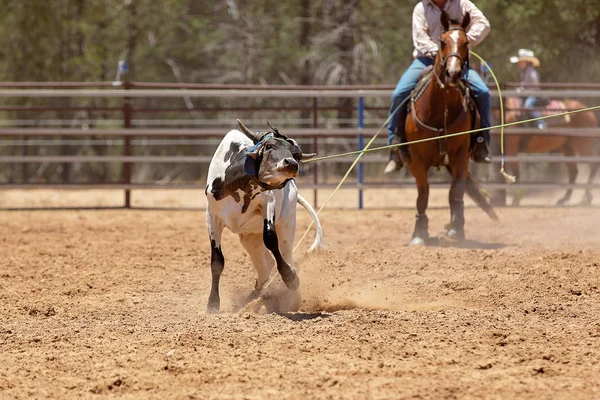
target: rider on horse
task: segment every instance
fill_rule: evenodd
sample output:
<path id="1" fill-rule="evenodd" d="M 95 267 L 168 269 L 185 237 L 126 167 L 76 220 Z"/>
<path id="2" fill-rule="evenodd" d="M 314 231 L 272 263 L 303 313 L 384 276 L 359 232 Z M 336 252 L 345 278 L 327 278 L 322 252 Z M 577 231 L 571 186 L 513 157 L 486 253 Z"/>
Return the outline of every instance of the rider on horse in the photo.
<path id="1" fill-rule="evenodd" d="M 412 19 L 413 24 L 412 29 L 413 43 L 415 48 L 413 54 L 414 59 L 412 63 L 400 79 L 393 93 L 390 115 L 407 99 L 417 84 L 422 71 L 433 64 L 438 48 L 438 39 L 444 30 L 440 21 L 442 10 L 446 12 L 452 20 L 459 21 L 468 13 L 472 17 L 467 33 L 471 49 L 481 43 L 490 31 L 490 25 L 488 20 L 478 8 L 469 0 L 422 0 L 414 8 Z M 480 115 L 482 128 L 490 128 L 491 109 L 489 89 L 475 70 L 469 68 L 466 78 L 473 91 L 475 101 Z M 388 144 L 393 144 L 395 140 L 401 143 L 406 142 L 405 125 L 408 107 L 404 104 L 390 120 L 388 126 Z M 476 162 L 491 162 L 488 146 L 491 137 L 488 129 L 478 139 L 474 145 L 473 158 Z M 408 152 L 408 148 L 404 146 L 392 148 L 389 162 L 385 169 L 386 174 L 402 168 L 402 163 L 399 151 Z"/>
<path id="2" fill-rule="evenodd" d="M 540 82 L 540 77 L 536 68 L 540 66 L 540 61 L 535 55 L 533 51 L 526 49 L 519 49 L 518 55 L 510 58 L 510 63 L 517 64 L 520 70 L 520 79 L 521 89 L 528 88 L 537 88 Z M 534 96 L 530 96 L 525 99 L 523 106 L 528 110 L 529 115 L 533 118 L 538 118 L 542 117 L 541 112 L 531 109 L 537 105 L 541 105 L 538 98 Z M 535 123 L 538 129 L 545 129 L 546 125 L 543 120 L 539 120 Z"/>

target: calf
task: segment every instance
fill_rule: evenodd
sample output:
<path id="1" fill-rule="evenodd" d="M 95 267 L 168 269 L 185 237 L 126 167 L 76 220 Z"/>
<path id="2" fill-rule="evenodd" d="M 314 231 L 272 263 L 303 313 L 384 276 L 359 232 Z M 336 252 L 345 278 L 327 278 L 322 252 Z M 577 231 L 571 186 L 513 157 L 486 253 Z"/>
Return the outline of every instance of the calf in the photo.
<path id="1" fill-rule="evenodd" d="M 315 223 L 317 231 L 316 239 L 308 252 L 323 247 L 323 232 L 315 211 L 305 199 L 299 195 L 293 178 L 298 174 L 300 160 L 312 158 L 316 154 L 303 154 L 295 141 L 281 134 L 269 125 L 270 131 L 264 134 L 251 132 L 241 121 L 237 120 L 240 130 L 232 130 L 224 138 L 217 149 L 209 166 L 206 193 L 208 203 L 206 217 L 211 246 L 211 261 L 212 283 L 207 309 L 207 313 L 217 313 L 220 307 L 219 286 L 220 276 L 224 268 L 224 259 L 221 247 L 221 235 L 224 227 L 237 234 L 241 243 L 248 253 L 258 275 L 252 297 L 257 297 L 268 279 L 274 261 L 285 285 L 293 291 L 299 287 L 299 279 L 291 264 L 296 224 L 296 202 L 306 208 Z"/>

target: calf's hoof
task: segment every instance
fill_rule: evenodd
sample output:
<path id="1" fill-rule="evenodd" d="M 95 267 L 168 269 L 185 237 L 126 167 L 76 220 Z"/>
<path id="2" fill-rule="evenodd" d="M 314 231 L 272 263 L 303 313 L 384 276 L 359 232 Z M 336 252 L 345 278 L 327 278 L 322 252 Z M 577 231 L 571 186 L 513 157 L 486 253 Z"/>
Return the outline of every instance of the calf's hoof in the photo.
<path id="1" fill-rule="evenodd" d="M 282 274 L 282 279 L 287 288 L 293 291 L 297 290 L 300 284 L 299 279 L 296 272 L 292 269 L 290 268 L 289 272 Z"/>
<path id="2" fill-rule="evenodd" d="M 206 311 L 207 314 L 215 314 L 219 312 L 220 308 L 220 300 L 219 296 L 210 296 L 209 299 Z"/>
<path id="3" fill-rule="evenodd" d="M 220 304 L 208 304 L 206 311 L 207 314 L 215 314 L 219 313 L 220 306 L 218 305 Z"/>
<path id="4" fill-rule="evenodd" d="M 422 238 L 418 237 L 416 237 L 412 239 L 412 240 L 409 244 L 410 247 L 423 247 L 425 246 L 425 242 Z"/>

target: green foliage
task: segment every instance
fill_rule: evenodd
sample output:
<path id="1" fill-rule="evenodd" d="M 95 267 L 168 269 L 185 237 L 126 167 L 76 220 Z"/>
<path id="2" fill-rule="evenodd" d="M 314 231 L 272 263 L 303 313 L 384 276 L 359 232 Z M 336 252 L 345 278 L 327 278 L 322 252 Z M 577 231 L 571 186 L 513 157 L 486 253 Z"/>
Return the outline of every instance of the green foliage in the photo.
<path id="1" fill-rule="evenodd" d="M 251 1 L 225 0 L 210 2 L 186 0 L 43 0 L 11 1 L 0 1 L 0 78 L 5 81 L 112 80 L 118 60 L 125 55 L 132 69 L 128 78 L 143 81 L 174 81 L 224 83 L 339 83 L 394 83 L 410 60 L 412 47 L 410 18 L 416 1 L 368 0 L 255 0 Z M 595 56 L 600 42 L 600 0 L 474 0 L 492 22 L 492 33 L 478 51 L 494 65 L 502 80 L 514 80 L 518 73 L 508 62 L 508 57 L 521 47 L 530 47 L 538 53 L 542 61 L 543 80 L 590 80 L 600 72 L 600 63 Z"/>

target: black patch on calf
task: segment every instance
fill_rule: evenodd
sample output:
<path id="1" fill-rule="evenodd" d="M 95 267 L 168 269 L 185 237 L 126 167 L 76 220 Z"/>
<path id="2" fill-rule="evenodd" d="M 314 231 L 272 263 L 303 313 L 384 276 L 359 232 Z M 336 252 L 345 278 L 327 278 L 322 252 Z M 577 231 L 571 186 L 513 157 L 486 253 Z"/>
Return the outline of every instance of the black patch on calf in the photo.
<path id="1" fill-rule="evenodd" d="M 240 152 L 240 144 L 232 141 L 230 144 L 230 147 L 229 150 L 225 153 L 224 160 L 222 161 L 226 162 L 230 160 L 234 155 Z"/>
<path id="2" fill-rule="evenodd" d="M 240 202 L 242 199 L 238 191 L 241 190 L 244 192 L 242 213 L 245 213 L 249 207 L 251 201 L 254 197 L 253 192 L 258 186 L 251 177 L 243 172 L 243 166 L 245 155 L 245 149 L 238 143 L 232 142 L 229 149 L 225 155 L 224 162 L 230 161 L 230 165 L 225 169 L 225 179 L 217 178 L 211 183 L 211 192 L 215 199 L 219 201 L 230 195 L 236 202 Z"/>
<path id="3" fill-rule="evenodd" d="M 211 273 L 212 277 L 211 286 L 211 290 L 208 303 L 207 312 L 212 313 L 218 312 L 220 307 L 219 284 L 221 275 L 224 269 L 224 257 L 220 247 L 216 244 L 215 240 L 211 239 Z"/>
<path id="4" fill-rule="evenodd" d="M 242 209 L 242 213 L 246 212 L 251 202 L 257 195 L 261 193 L 262 192 L 254 192 L 254 190 L 258 188 L 258 186 L 254 181 L 250 181 L 250 186 L 251 190 L 245 193 L 243 198 L 244 200 L 243 208 Z"/>
<path id="5" fill-rule="evenodd" d="M 272 253 L 276 261 L 277 268 L 286 286 L 291 290 L 296 290 L 299 285 L 299 280 L 296 273 L 281 255 L 278 244 L 278 239 L 274 223 L 274 221 L 269 221 L 268 219 L 264 219 L 263 236 L 263 241 L 268 250 Z"/>
<path id="6" fill-rule="evenodd" d="M 217 246 L 215 241 L 211 239 L 211 268 L 212 272 L 217 274 L 220 276 L 224 268 L 224 257 L 222 252 L 219 246 Z"/>
<path id="7" fill-rule="evenodd" d="M 263 236 L 263 240 L 266 247 L 272 252 L 277 259 L 279 253 L 278 240 L 274 224 L 274 221 L 270 221 L 264 218 Z"/>

